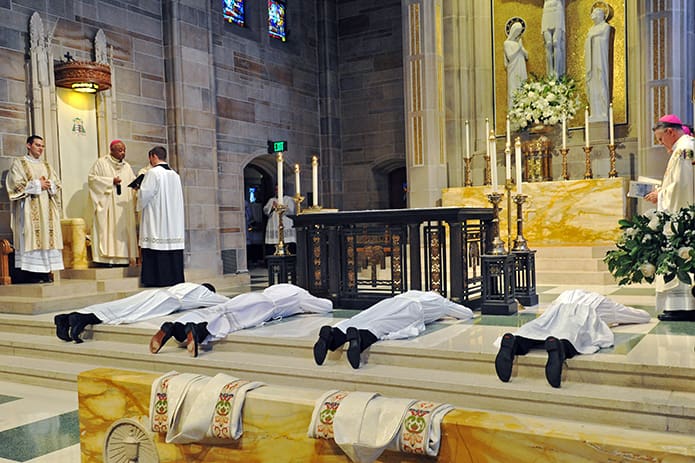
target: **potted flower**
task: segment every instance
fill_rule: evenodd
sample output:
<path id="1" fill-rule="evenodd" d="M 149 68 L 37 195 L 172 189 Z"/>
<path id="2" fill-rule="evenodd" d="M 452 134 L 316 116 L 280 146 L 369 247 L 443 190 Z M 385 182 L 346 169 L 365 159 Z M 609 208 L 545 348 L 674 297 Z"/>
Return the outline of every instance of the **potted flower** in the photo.
<path id="1" fill-rule="evenodd" d="M 695 205 L 691 205 L 674 214 L 666 211 L 650 211 L 619 222 L 622 233 L 616 244 L 617 249 L 609 251 L 604 258 L 612 275 L 617 279 L 620 285 L 644 282 L 652 283 L 657 275 L 661 275 L 667 284 L 675 280 L 681 283 L 680 287 L 692 285 L 695 272 Z"/>
<path id="2" fill-rule="evenodd" d="M 526 130 L 535 126 L 553 126 L 561 122 L 563 117 L 572 120 L 580 105 L 577 94 L 575 81 L 567 76 L 560 77 L 550 76 L 540 77 L 533 75 L 514 91 L 512 99 L 512 106 L 509 112 L 511 130 Z"/>

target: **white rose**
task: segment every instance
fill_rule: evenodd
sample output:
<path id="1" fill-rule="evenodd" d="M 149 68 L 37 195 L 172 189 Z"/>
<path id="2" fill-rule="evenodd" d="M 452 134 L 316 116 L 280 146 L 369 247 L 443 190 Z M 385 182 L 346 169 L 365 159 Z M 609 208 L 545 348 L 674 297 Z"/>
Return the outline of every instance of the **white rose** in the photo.
<path id="1" fill-rule="evenodd" d="M 691 259 L 691 255 L 692 249 L 691 247 L 682 247 L 678 249 L 678 256 L 683 259 L 687 262 Z"/>
<path id="2" fill-rule="evenodd" d="M 656 268 L 653 264 L 649 263 L 642 263 L 639 268 L 642 274 L 646 277 L 650 277 L 654 275 L 655 273 Z"/>
<path id="3" fill-rule="evenodd" d="M 650 220 L 648 224 L 648 227 L 652 230 L 657 230 L 659 224 L 659 220 L 658 216 L 654 215 Z"/>

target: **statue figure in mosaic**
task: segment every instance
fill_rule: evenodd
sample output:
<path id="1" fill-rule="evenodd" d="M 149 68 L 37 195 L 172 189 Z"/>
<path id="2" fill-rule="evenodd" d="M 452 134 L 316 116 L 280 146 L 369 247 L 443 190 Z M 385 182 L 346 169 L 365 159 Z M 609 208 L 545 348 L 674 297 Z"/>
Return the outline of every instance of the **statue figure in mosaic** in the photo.
<path id="1" fill-rule="evenodd" d="M 585 57 L 587 97 L 591 111 L 590 122 L 607 121 L 609 105 L 611 100 L 611 57 L 613 29 L 606 21 L 607 17 L 606 9 L 596 5 L 590 15 L 594 25 L 589 29 L 585 43 Z"/>
<path id="2" fill-rule="evenodd" d="M 566 52 L 565 48 L 566 44 L 565 33 L 565 6 L 563 0 L 545 0 L 542 13 L 541 30 L 545 46 L 546 56 L 546 70 L 548 75 L 554 75 L 559 77 L 565 74 L 566 70 Z"/>
<path id="3" fill-rule="evenodd" d="M 522 18 L 511 18 L 507 23 L 507 38 L 504 43 L 504 62 L 507 73 L 507 82 L 508 108 L 512 108 L 513 94 L 527 78 L 527 71 L 526 62 L 528 59 L 528 53 L 522 43 L 521 36 L 525 29 L 525 24 Z"/>

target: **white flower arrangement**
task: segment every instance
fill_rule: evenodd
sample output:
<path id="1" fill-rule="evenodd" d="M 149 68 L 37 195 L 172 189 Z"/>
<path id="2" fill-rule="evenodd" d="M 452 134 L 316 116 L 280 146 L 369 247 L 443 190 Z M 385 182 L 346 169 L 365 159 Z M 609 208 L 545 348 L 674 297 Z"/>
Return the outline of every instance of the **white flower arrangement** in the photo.
<path id="1" fill-rule="evenodd" d="M 568 120 L 573 118 L 579 108 L 580 103 L 576 91 L 576 83 L 572 78 L 565 76 L 558 78 L 554 76 L 539 77 L 533 75 L 513 92 L 512 108 L 508 111 L 512 130 L 523 130 L 536 125 L 556 125 L 562 121 L 564 115 Z"/>

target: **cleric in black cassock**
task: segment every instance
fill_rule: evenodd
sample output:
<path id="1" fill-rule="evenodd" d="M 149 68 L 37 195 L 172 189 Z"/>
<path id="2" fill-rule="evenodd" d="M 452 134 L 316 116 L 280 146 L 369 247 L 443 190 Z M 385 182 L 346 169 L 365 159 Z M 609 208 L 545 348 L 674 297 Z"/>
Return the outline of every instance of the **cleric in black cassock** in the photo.
<path id="1" fill-rule="evenodd" d="M 152 167 L 145 175 L 138 192 L 138 209 L 141 213 L 141 220 L 139 244 L 142 250 L 142 261 L 141 284 L 147 287 L 158 287 L 169 286 L 184 282 L 183 260 L 184 240 L 184 203 L 181 183 L 179 175 L 169 167 L 166 161 L 167 153 L 164 147 L 156 146 L 147 154 Z"/>

